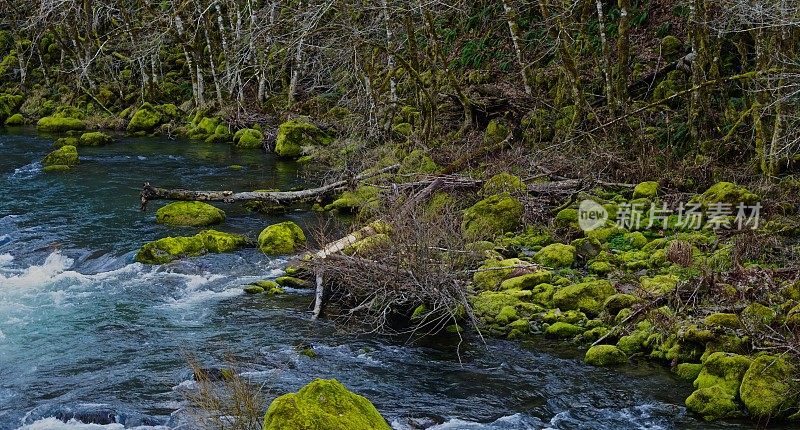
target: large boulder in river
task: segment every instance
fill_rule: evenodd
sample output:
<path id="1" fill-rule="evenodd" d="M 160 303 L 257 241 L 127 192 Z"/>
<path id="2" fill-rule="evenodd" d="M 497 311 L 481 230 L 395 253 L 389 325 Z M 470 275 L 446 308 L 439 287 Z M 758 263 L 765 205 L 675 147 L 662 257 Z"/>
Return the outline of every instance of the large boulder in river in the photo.
<path id="1" fill-rule="evenodd" d="M 67 145 L 49 153 L 42 161 L 45 171 L 53 171 L 66 170 L 75 165 L 79 164 L 79 159 L 77 150 L 75 146 Z"/>
<path id="2" fill-rule="evenodd" d="M 174 226 L 186 226 L 199 227 L 218 224 L 224 221 L 226 216 L 224 211 L 207 203 L 195 201 L 189 202 L 173 202 L 157 210 L 156 215 L 156 223 Z"/>
<path id="3" fill-rule="evenodd" d="M 264 229 L 260 234 L 258 238 L 259 249 L 264 253 L 268 255 L 281 255 L 292 254 L 301 246 L 305 244 L 306 240 L 304 232 L 298 225 L 290 221 L 272 225 Z"/>
<path id="4" fill-rule="evenodd" d="M 113 139 L 108 134 L 101 132 L 97 131 L 95 132 L 91 132 L 83 133 L 78 140 L 78 144 L 82 146 L 102 146 L 107 145 L 113 142 Z"/>
<path id="5" fill-rule="evenodd" d="M 182 258 L 202 255 L 206 253 L 219 253 L 232 252 L 248 244 L 247 238 L 240 235 L 210 230 L 205 230 L 194 236 L 188 237 L 167 237 L 145 244 L 138 252 L 135 258 L 137 262 L 148 264 L 164 264 Z"/>
<path id="6" fill-rule="evenodd" d="M 391 428 L 370 401 L 364 397 L 351 392 L 335 379 L 328 380 L 316 379 L 295 393 L 285 394 L 275 399 L 269 407 L 265 415 L 262 430 L 390 430 Z"/>
<path id="7" fill-rule="evenodd" d="M 278 156 L 293 158 L 298 157 L 307 151 L 311 147 L 328 144 L 332 139 L 315 125 L 306 119 L 298 118 L 283 123 L 279 127 L 276 139 L 275 152 Z"/>

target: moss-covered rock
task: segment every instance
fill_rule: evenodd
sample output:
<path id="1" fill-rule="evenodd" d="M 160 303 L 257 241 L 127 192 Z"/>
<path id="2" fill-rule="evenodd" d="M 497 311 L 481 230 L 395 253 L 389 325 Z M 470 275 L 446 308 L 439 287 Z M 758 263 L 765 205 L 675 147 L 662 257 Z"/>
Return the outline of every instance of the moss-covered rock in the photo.
<path id="1" fill-rule="evenodd" d="M 779 417 L 787 415 L 791 407 L 796 407 L 798 398 L 797 368 L 783 357 L 763 355 L 754 359 L 745 373 L 741 382 L 740 395 L 742 401 L 752 416 L 764 418 L 773 417 Z"/>
<path id="2" fill-rule="evenodd" d="M 275 281 L 280 287 L 296 288 L 300 289 L 307 288 L 311 287 L 311 283 L 303 279 L 292 276 L 286 276 L 276 277 Z"/>
<path id="3" fill-rule="evenodd" d="M 602 367 L 620 365 L 628 362 L 628 358 L 625 353 L 615 346 L 611 345 L 597 345 L 590 348 L 585 354 L 584 361 L 588 364 Z"/>
<path id="4" fill-rule="evenodd" d="M 552 280 L 553 276 L 552 272 L 545 270 L 538 270 L 534 272 L 502 281 L 500 285 L 500 289 L 531 289 L 541 284 L 548 283 Z"/>
<path id="5" fill-rule="evenodd" d="M 575 261 L 576 251 L 575 246 L 558 243 L 554 243 L 543 248 L 535 254 L 534 259 L 536 262 L 544 266 L 554 268 L 570 267 Z"/>
<path id="6" fill-rule="evenodd" d="M 595 280 L 567 286 L 557 291 L 553 296 L 553 304 L 562 310 L 580 310 L 584 312 L 588 315 L 595 315 L 599 314 L 606 299 L 616 293 L 616 291 L 609 281 L 603 280 Z"/>
<path id="7" fill-rule="evenodd" d="M 719 182 L 709 188 L 701 195 L 694 199 L 705 207 L 715 203 L 727 203 L 735 206 L 740 203 L 751 205 L 759 201 L 759 196 L 742 187 L 730 182 Z"/>
<path id="8" fill-rule="evenodd" d="M 681 379 L 687 381 L 694 381 L 702 370 L 703 366 L 701 363 L 679 363 L 672 371 Z"/>
<path id="9" fill-rule="evenodd" d="M 231 252 L 246 245 L 248 240 L 243 236 L 211 230 L 207 230 L 190 237 L 169 237 L 150 242 L 142 246 L 135 257 L 135 261 L 147 264 L 164 264 L 180 258 L 198 256 L 209 252 L 216 253 Z"/>
<path id="10" fill-rule="evenodd" d="M 264 253 L 268 255 L 281 255 L 292 254 L 305 244 L 306 238 L 301 228 L 295 222 L 288 221 L 269 226 L 262 231 L 258 238 L 259 249 Z"/>
<path id="11" fill-rule="evenodd" d="M 473 284 L 476 290 L 483 291 L 496 289 L 501 282 L 512 275 L 515 270 L 519 268 L 524 268 L 528 266 L 532 267 L 532 265 L 516 258 L 501 260 L 488 260 L 477 270 L 473 276 Z"/>
<path id="12" fill-rule="evenodd" d="M 346 191 L 340 195 L 337 199 L 323 208 L 327 211 L 355 212 L 376 210 L 380 204 L 380 189 L 376 187 L 363 185 L 358 187 L 354 190 Z"/>
<path id="13" fill-rule="evenodd" d="M 48 116 L 40 119 L 37 123 L 37 129 L 41 131 L 50 132 L 80 131 L 85 129 L 86 125 L 84 121 L 76 118 L 56 116 Z"/>
<path id="14" fill-rule="evenodd" d="M 251 294 L 251 295 L 264 293 L 265 289 L 260 286 L 256 285 L 248 285 L 243 288 L 243 291 L 247 294 Z"/>
<path id="15" fill-rule="evenodd" d="M 745 373 L 750 366 L 751 360 L 747 357 L 740 355 L 722 352 L 717 352 L 708 356 L 703 364 L 703 368 L 694 382 L 694 386 L 699 389 L 717 386 L 721 387 L 734 398 L 738 397 L 740 384 Z"/>
<path id="16" fill-rule="evenodd" d="M 633 198 L 635 199 L 642 198 L 653 199 L 657 196 L 659 183 L 654 181 L 650 181 L 648 182 L 644 182 L 637 184 L 633 191 Z"/>
<path id="17" fill-rule="evenodd" d="M 24 125 L 25 121 L 24 117 L 20 113 L 16 113 L 12 115 L 5 119 L 4 124 L 7 126 L 19 126 Z"/>
<path id="18" fill-rule="evenodd" d="M 556 322 L 549 326 L 545 330 L 545 334 L 547 337 L 563 339 L 572 338 L 584 332 L 584 329 L 576 325 L 565 322 Z"/>
<path id="19" fill-rule="evenodd" d="M 249 148 L 253 149 L 262 147 L 264 138 L 263 133 L 259 130 L 247 128 L 236 131 L 233 137 L 234 146 L 240 148 Z"/>
<path id="20" fill-rule="evenodd" d="M 704 318 L 704 323 L 709 326 L 715 327 L 736 329 L 740 327 L 741 323 L 738 316 L 734 314 L 728 313 L 715 313 L 709 315 Z"/>
<path id="21" fill-rule="evenodd" d="M 137 109 L 128 124 L 127 129 L 128 131 L 133 133 L 140 132 L 152 132 L 162 121 L 162 114 L 149 103 L 145 103 Z"/>
<path id="22" fill-rule="evenodd" d="M 78 140 L 78 144 L 82 146 L 102 146 L 107 145 L 113 142 L 113 139 L 109 135 L 102 132 L 88 132 L 82 134 Z"/>
<path id="23" fill-rule="evenodd" d="M 65 166 L 70 167 L 79 164 L 79 159 L 77 150 L 75 146 L 67 145 L 51 152 L 43 159 L 42 163 L 44 167 L 61 166 Z"/>
<path id="24" fill-rule="evenodd" d="M 173 202 L 161 208 L 156 211 L 156 223 L 163 224 L 174 226 L 206 226 L 222 223 L 225 219 L 225 211 L 203 202 L 191 201 L 193 202 Z"/>
<path id="25" fill-rule="evenodd" d="M 723 418 L 735 417 L 740 415 L 739 406 L 736 404 L 734 396 L 719 386 L 715 386 L 699 389 L 693 392 L 686 400 L 685 404 L 689 410 L 699 415 L 707 421 L 712 421 Z"/>
<path id="26" fill-rule="evenodd" d="M 606 299 L 603 304 L 603 307 L 609 315 L 616 315 L 620 310 L 631 307 L 635 304 L 641 301 L 638 297 L 629 294 L 619 293 L 618 294 L 614 294 Z"/>
<path id="27" fill-rule="evenodd" d="M 503 193 L 485 198 L 466 210 L 463 215 L 461 228 L 464 237 L 470 240 L 490 239 L 507 232 L 514 231 L 520 227 L 524 209 L 522 203 L 508 193 Z"/>
<path id="28" fill-rule="evenodd" d="M 643 290 L 654 295 L 662 295 L 670 293 L 675 290 L 679 281 L 678 277 L 674 275 L 658 275 L 651 277 L 641 277 L 640 282 Z"/>
<path id="29" fill-rule="evenodd" d="M 283 294 L 285 292 L 278 283 L 274 280 L 259 280 L 250 285 L 258 287 L 262 289 L 263 293 L 271 295 Z"/>
<path id="30" fill-rule="evenodd" d="M 348 391 L 342 384 L 335 380 L 324 380 L 318 379 L 303 387 L 298 392 L 283 395 L 275 399 L 270 405 L 265 415 L 262 430 L 391 430 L 391 428 L 370 401 L 363 397 Z"/>
<path id="31" fill-rule="evenodd" d="M 24 100 L 24 96 L 4 93 L 0 94 L 0 121 L 4 122 L 18 111 Z"/>
<path id="32" fill-rule="evenodd" d="M 484 183 L 481 190 L 481 194 L 485 196 L 489 196 L 502 193 L 507 192 L 513 195 L 522 194 L 526 193 L 527 187 L 520 177 L 506 173 L 501 173 L 492 177 Z"/>
<path id="33" fill-rule="evenodd" d="M 661 41 L 661 55 L 668 61 L 673 61 L 677 59 L 682 54 L 683 48 L 683 43 L 676 36 L 670 35 L 666 35 Z"/>
<path id="34" fill-rule="evenodd" d="M 776 311 L 758 302 L 753 302 L 743 309 L 741 313 L 741 321 L 752 327 L 759 327 L 765 325 L 770 325 L 775 319 L 777 315 Z"/>
<path id="35" fill-rule="evenodd" d="M 275 153 L 281 157 L 296 158 L 308 151 L 309 148 L 330 143 L 332 139 L 315 125 L 308 120 L 303 118 L 297 118 L 283 123 L 279 126 L 276 140 Z"/>
<path id="36" fill-rule="evenodd" d="M 405 157 L 404 157 L 398 170 L 398 174 L 402 175 L 413 174 L 427 174 L 434 173 L 439 170 L 439 167 L 423 150 L 417 149 L 412 151 Z"/>

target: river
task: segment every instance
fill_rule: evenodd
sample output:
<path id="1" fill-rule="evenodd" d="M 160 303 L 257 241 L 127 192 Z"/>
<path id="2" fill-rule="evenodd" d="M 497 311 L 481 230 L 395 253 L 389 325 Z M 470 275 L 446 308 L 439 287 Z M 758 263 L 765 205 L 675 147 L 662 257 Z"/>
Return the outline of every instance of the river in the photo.
<path id="1" fill-rule="evenodd" d="M 225 255 L 206 255 L 155 268 L 132 262 L 137 249 L 145 242 L 169 235 L 192 234 L 197 230 L 164 227 L 154 223 L 155 201 L 148 212 L 139 212 L 138 191 L 144 181 L 166 187 L 243 190 L 302 187 L 296 166 L 256 151 L 237 151 L 226 145 L 207 145 L 163 138 L 121 138 L 110 147 L 80 148 L 81 164 L 71 172 L 44 174 L 38 161 L 49 151 L 52 140 L 29 129 L 0 129 L 0 403 L 0 429 L 53 429 L 59 421 L 52 417 L 95 411 L 112 411 L 119 424 L 96 426 L 73 423 L 59 427 L 70 429 L 187 428 L 185 389 L 192 389 L 188 356 L 210 367 L 223 367 L 233 356 L 241 375 L 263 386 L 272 396 L 298 389 L 316 377 L 337 378 L 349 388 L 371 399 L 395 429 L 409 429 L 414 419 L 429 418 L 438 424 L 432 429 L 668 429 L 749 428 L 748 423 L 729 422 L 706 424 L 688 415 L 682 403 L 692 388 L 659 366 L 644 364 L 618 369 L 599 369 L 584 365 L 577 349 L 542 341 L 532 345 L 490 340 L 485 344 L 473 340 L 460 346 L 460 360 L 452 341 L 409 345 L 395 339 L 347 334 L 326 321 L 310 322 L 311 294 L 299 291 L 276 297 L 245 296 L 242 284 L 280 275 L 284 259 L 268 258 L 252 248 Z M 268 224 L 289 219 L 309 228 L 321 221 L 317 215 L 303 210 L 270 217 L 249 213 L 237 206 L 221 205 L 229 219 L 218 229 L 255 236 Z M 311 344 L 320 356 L 314 360 L 298 353 L 298 345 Z"/>

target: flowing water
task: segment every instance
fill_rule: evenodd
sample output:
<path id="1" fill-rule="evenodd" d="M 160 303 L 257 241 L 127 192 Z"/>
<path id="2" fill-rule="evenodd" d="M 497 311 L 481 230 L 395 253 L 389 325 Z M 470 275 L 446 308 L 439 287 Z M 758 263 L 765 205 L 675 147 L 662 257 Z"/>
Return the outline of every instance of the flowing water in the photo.
<path id="1" fill-rule="evenodd" d="M 154 224 L 153 207 L 146 214 L 139 211 L 138 190 L 145 180 L 164 187 L 241 190 L 302 187 L 296 166 L 256 151 L 238 152 L 225 145 L 214 146 L 159 138 L 123 138 L 107 148 L 80 148 L 81 166 L 67 173 L 44 174 L 38 161 L 48 152 L 53 139 L 25 130 L 0 130 L 0 429 L 54 429 L 187 428 L 185 391 L 192 388 L 188 356 L 210 367 L 224 367 L 233 356 L 243 376 L 262 385 L 272 395 L 294 391 L 316 377 L 340 379 L 347 387 L 370 398 L 396 429 L 411 429 L 413 422 L 435 422 L 433 429 L 521 429 L 746 428 L 748 424 L 731 422 L 709 425 L 688 416 L 682 404 L 692 388 L 657 366 L 644 365 L 617 370 L 597 369 L 582 364 L 579 351 L 544 343 L 529 345 L 498 341 L 472 342 L 460 346 L 460 360 L 450 342 L 412 345 L 381 337 L 358 337 L 337 331 L 330 323 L 309 321 L 310 294 L 298 291 L 271 298 L 243 295 L 241 286 L 251 281 L 280 275 L 283 260 L 269 258 L 250 248 L 228 255 L 206 255 L 155 268 L 132 262 L 135 252 L 144 242 L 168 235 L 192 234 L 197 230 L 168 228 Z M 222 205 L 229 218 L 219 229 L 253 236 L 273 222 L 291 219 L 308 228 L 319 221 L 315 214 L 299 211 L 272 217 L 251 214 L 236 206 Z M 93 421 L 92 416 L 113 417 L 114 425 L 60 424 L 74 416 Z M 320 356 L 314 360 L 298 353 L 297 345 L 311 344 Z"/>

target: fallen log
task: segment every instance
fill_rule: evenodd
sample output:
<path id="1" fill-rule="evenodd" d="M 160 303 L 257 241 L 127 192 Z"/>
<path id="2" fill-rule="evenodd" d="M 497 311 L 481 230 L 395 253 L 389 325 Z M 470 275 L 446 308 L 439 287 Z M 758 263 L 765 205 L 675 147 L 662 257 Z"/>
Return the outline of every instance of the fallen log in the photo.
<path id="1" fill-rule="evenodd" d="M 141 194 L 141 210 L 145 211 L 149 201 L 156 200 L 199 201 L 215 201 L 228 203 L 250 201 L 265 201 L 280 204 L 286 204 L 310 200 L 347 187 L 353 182 L 357 182 L 399 169 L 399 163 L 374 171 L 367 171 L 361 173 L 350 180 L 343 180 L 335 182 L 316 188 L 294 191 L 259 192 L 255 191 L 244 192 L 222 191 L 201 191 L 178 189 L 165 189 L 151 186 L 149 182 L 144 184 Z"/>

